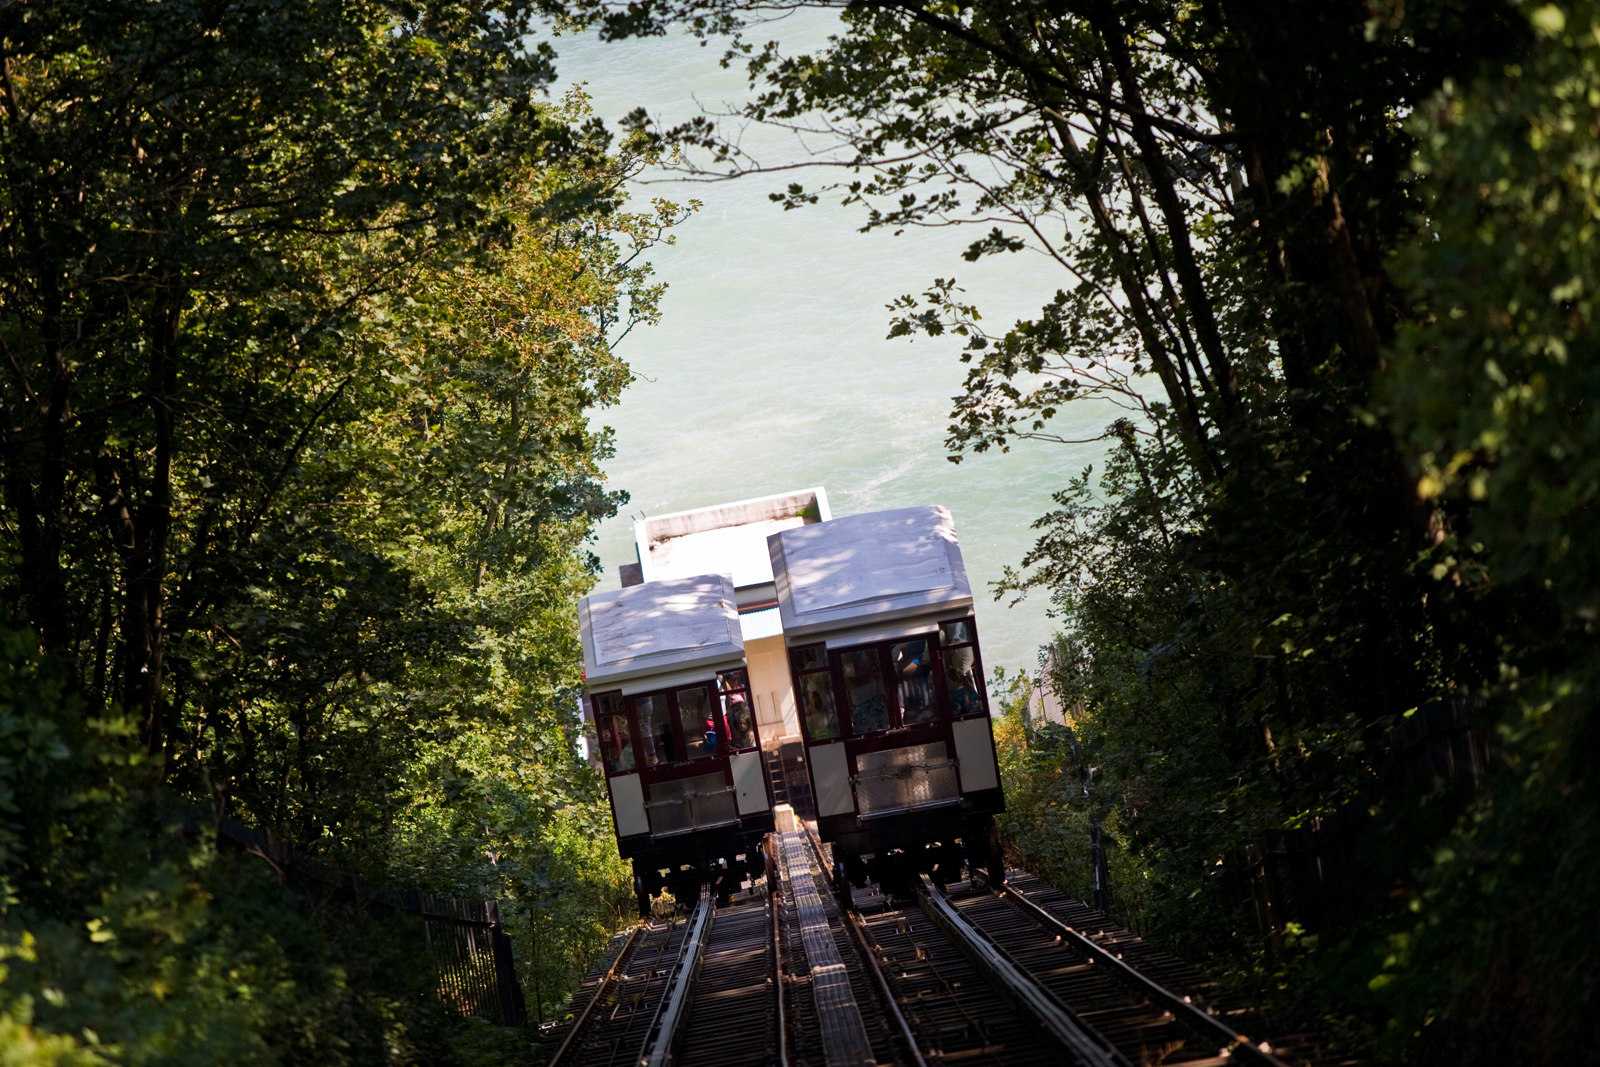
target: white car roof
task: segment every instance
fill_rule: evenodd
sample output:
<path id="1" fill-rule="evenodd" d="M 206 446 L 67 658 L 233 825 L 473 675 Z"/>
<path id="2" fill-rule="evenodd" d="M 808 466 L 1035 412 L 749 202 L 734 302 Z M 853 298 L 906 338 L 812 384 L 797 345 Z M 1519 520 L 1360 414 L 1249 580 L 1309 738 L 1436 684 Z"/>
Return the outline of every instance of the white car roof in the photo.
<path id="1" fill-rule="evenodd" d="M 773 534 L 768 541 L 785 637 L 789 639 L 921 615 L 944 614 L 972 606 L 973 599 L 949 509 L 941 504 L 844 517 Z"/>
<path id="2" fill-rule="evenodd" d="M 697 668 L 711 669 L 744 663 L 744 648 L 731 576 L 713 574 L 645 583 L 584 597 L 578 603 L 587 685 L 590 689 L 655 675 L 675 674 Z"/>

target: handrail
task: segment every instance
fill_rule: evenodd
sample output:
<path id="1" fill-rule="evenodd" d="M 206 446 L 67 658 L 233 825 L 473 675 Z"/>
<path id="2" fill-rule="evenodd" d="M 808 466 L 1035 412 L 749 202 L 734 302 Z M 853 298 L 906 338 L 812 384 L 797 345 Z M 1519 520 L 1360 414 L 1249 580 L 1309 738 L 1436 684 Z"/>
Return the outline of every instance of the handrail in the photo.
<path id="1" fill-rule="evenodd" d="M 963 917 L 934 885 L 928 875 L 922 873 L 918 893 L 924 912 L 986 979 L 996 992 L 1081 1067 L 1132 1067 L 1126 1057 L 1080 1021 L 1072 1011 L 1014 960 L 1009 953 L 986 937 Z"/>
<path id="2" fill-rule="evenodd" d="M 639 1061 L 640 1067 L 670 1067 L 683 1027 L 687 1024 L 693 987 L 703 959 L 714 912 L 714 899 L 709 884 L 701 887 L 701 895 L 667 989 L 658 1005 L 642 1046 Z"/>
<path id="3" fill-rule="evenodd" d="M 638 938 L 645 925 L 640 921 L 630 932 L 627 939 L 613 960 L 611 965 L 582 1011 L 575 1019 L 562 1043 L 547 1063 L 546 1067 L 557 1067 L 614 979 L 619 968 Z"/>
<path id="4" fill-rule="evenodd" d="M 894 765 L 894 769 L 890 771 L 852 775 L 850 780 L 855 781 L 879 778 L 895 778 L 902 777 L 914 771 L 921 771 L 925 773 L 932 770 L 958 767 L 958 760 L 950 757 L 940 761 L 927 763 L 905 764 Z"/>
<path id="5" fill-rule="evenodd" d="M 725 787 L 719 790 L 703 791 L 693 791 L 680 794 L 675 797 L 652 800 L 645 803 L 645 807 L 656 807 L 673 804 L 682 805 L 685 799 L 691 797 L 712 797 L 730 794 L 736 791 L 731 787 Z"/>
<path id="6" fill-rule="evenodd" d="M 687 826 L 666 830 L 652 832 L 652 837 L 657 839 L 710 829 L 715 829 L 727 826 L 738 825 L 740 820 L 736 818 L 712 822 L 695 822 Z"/>
<path id="7" fill-rule="evenodd" d="M 867 811 L 862 811 L 857 818 L 859 824 L 878 818 L 941 807 L 948 807 L 960 803 L 963 798 L 958 796 L 938 798 L 920 803 L 884 808 L 877 808 Z"/>
<path id="8" fill-rule="evenodd" d="M 1240 1056 L 1256 1064 L 1284 1067 L 1282 1061 L 1252 1042 L 1249 1038 L 1185 998 L 1174 994 L 1096 943 L 1092 940 L 1010 886 L 1006 885 L 998 889 L 1033 919 L 1099 962 L 1178 1017 L 1226 1040 L 1225 1048 L 1231 1056 Z"/>

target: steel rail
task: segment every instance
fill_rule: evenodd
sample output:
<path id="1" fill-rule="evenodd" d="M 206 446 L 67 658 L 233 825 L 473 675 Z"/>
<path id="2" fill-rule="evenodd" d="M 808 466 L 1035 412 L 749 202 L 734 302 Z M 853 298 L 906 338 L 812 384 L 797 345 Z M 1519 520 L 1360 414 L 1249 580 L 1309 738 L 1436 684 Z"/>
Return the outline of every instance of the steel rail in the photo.
<path id="1" fill-rule="evenodd" d="M 702 886 L 698 907 L 689 920 L 690 926 L 666 991 L 659 1003 L 643 1043 L 638 1061 L 639 1067 L 670 1067 L 684 1027 L 688 1019 L 694 983 L 702 963 L 714 912 L 714 898 L 710 885 Z"/>
<path id="2" fill-rule="evenodd" d="M 934 885 L 927 874 L 920 875 L 919 898 L 924 912 L 985 978 L 998 994 L 1080 1067 L 1132 1067 L 1126 1057 L 1078 1019 L 1073 1012 L 1015 961 L 1009 953 L 986 937 L 963 917 Z"/>
<path id="3" fill-rule="evenodd" d="M 770 834 L 765 839 L 763 849 L 771 924 L 774 990 L 776 1005 L 777 1055 L 778 1067 L 790 1067 L 786 1019 L 784 974 L 782 952 L 781 923 L 782 887 L 775 858 L 776 834 Z"/>
<path id="4" fill-rule="evenodd" d="M 813 847 L 814 852 L 817 857 L 819 866 L 831 889 L 835 888 L 833 884 L 832 871 L 828 863 L 828 851 L 824 848 L 817 831 L 810 826 L 802 823 L 805 827 L 805 832 Z"/>
<path id="5" fill-rule="evenodd" d="M 910 1055 L 913 1067 L 928 1067 L 913 1031 L 904 1015 L 867 937 L 862 920 L 853 911 L 843 913 L 843 920 L 854 936 L 859 952 L 865 963 Z M 817 854 L 820 866 L 832 892 L 832 876 L 826 865 L 820 839 L 807 827 L 807 832 Z"/>
<path id="6" fill-rule="evenodd" d="M 635 925 L 607 971 L 598 984 L 594 994 L 585 1005 L 582 1011 L 575 1019 L 562 1043 L 548 1061 L 546 1067 L 557 1067 L 582 1030 L 594 1010 L 616 977 L 618 970 L 638 940 L 645 925 L 642 921 Z"/>
<path id="7" fill-rule="evenodd" d="M 806 836 L 811 843 L 820 871 L 829 891 L 839 904 L 841 913 L 848 916 L 854 907 L 846 907 L 839 900 L 838 888 L 835 882 L 834 873 L 829 861 L 829 851 L 825 849 L 816 830 L 809 825 L 801 822 Z M 850 892 L 846 887 L 846 893 Z"/>
<path id="8" fill-rule="evenodd" d="M 1096 961 L 1103 964 L 1135 989 L 1202 1032 L 1216 1035 L 1228 1042 L 1223 1046 L 1229 1055 L 1271 1067 L 1285 1067 L 1283 1062 L 1219 1019 L 1186 998 L 1173 993 L 1095 942 L 1010 886 L 1005 884 L 997 890 L 1030 917 Z"/>
<path id="9" fill-rule="evenodd" d="M 866 936 L 862 920 L 853 913 L 847 913 L 844 918 L 847 926 L 851 929 L 861 954 L 867 960 L 868 968 L 909 1053 L 914 1067 L 929 1067 L 922 1055 L 916 1038 L 894 995 Z"/>

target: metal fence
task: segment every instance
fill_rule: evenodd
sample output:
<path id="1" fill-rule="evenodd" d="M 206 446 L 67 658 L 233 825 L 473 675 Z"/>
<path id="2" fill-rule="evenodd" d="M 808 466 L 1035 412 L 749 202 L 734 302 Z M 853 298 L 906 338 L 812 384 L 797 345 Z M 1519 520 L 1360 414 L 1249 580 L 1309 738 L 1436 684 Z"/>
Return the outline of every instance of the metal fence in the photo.
<path id="1" fill-rule="evenodd" d="M 1424 704 L 1390 732 L 1386 759 L 1376 782 L 1347 804 L 1298 828 L 1263 832 L 1223 872 L 1254 914 L 1260 933 L 1274 950 L 1282 947 L 1288 921 L 1314 932 L 1329 930 L 1372 915 L 1380 905 L 1361 859 L 1362 836 L 1374 822 L 1373 809 L 1384 795 L 1437 787 L 1466 791 L 1478 788 L 1487 772 L 1489 752 L 1485 737 L 1472 724 L 1477 702 L 1465 699 Z M 1078 898 L 1093 906 L 1143 937 L 1160 936 L 1159 917 L 1125 913 L 1109 881 L 1097 826 L 1091 828 L 1090 860 L 1097 884 L 1078 887 Z"/>
<path id="2" fill-rule="evenodd" d="M 218 843 L 259 857 L 272 866 L 279 880 L 306 899 L 316 903 L 338 902 L 374 919 L 403 914 L 420 917 L 426 950 L 436 966 L 440 1002 L 462 1016 L 476 1016 L 504 1026 L 520 1027 L 527 1025 L 527 1012 L 509 940 L 503 928 L 497 902 L 438 897 L 412 890 L 398 892 L 368 884 L 349 874 L 335 871 L 300 855 L 267 832 L 224 817 L 217 820 Z"/>
<path id="3" fill-rule="evenodd" d="M 1292 920 L 1312 931 L 1328 930 L 1372 914 L 1378 906 L 1363 870 L 1357 843 L 1373 821 L 1371 811 L 1384 791 L 1397 792 L 1442 785 L 1449 789 L 1471 791 L 1482 783 L 1490 756 L 1484 735 L 1472 727 L 1476 701 L 1463 699 L 1424 705 L 1390 732 L 1388 756 L 1377 783 L 1345 806 L 1294 830 L 1268 832 L 1247 849 L 1245 867 L 1258 926 L 1273 946 L 1280 944 L 1285 922 Z"/>

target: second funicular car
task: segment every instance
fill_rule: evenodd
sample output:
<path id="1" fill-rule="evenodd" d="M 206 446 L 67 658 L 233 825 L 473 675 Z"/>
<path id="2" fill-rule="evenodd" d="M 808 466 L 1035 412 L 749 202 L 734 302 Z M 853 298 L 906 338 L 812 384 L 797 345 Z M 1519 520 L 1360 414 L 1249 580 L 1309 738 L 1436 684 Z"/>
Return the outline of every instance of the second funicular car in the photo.
<path id="1" fill-rule="evenodd" d="M 994 882 L 1004 877 L 993 817 L 1004 810 L 970 587 L 948 508 L 929 506 L 845 517 L 774 533 L 768 541 L 814 799 L 819 837 L 832 844 L 839 884 L 877 880 L 890 892 L 905 892 L 917 871 L 929 871 L 939 882 L 955 877 L 963 862 L 985 868 Z"/>
<path id="2" fill-rule="evenodd" d="M 586 695 L 596 727 L 621 857 L 632 861 L 641 914 L 649 911 L 651 897 L 666 888 L 681 900 L 709 881 L 724 900 L 759 864 L 760 839 L 774 828 L 773 810 L 750 693 L 734 587 L 728 575 L 707 575 L 641 584 L 589 596 L 578 603 L 586 671 Z"/>

